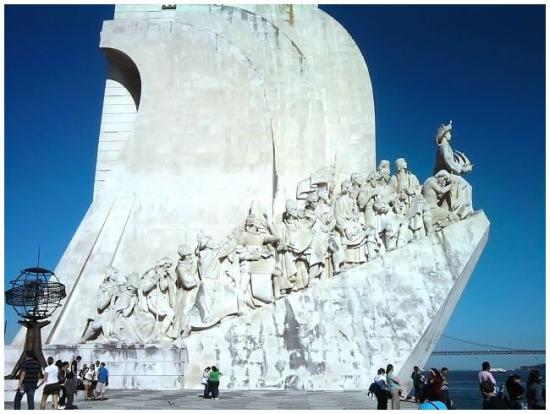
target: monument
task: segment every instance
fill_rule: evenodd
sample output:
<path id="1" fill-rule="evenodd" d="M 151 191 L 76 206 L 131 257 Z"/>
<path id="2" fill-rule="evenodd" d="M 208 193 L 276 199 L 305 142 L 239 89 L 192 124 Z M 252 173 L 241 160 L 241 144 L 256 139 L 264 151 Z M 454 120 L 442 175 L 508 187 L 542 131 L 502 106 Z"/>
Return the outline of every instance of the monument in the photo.
<path id="1" fill-rule="evenodd" d="M 473 170 L 469 159 L 451 146 L 452 122 L 440 126 L 435 133 L 435 172 L 422 183 L 410 170 L 405 158 L 375 162 L 374 107 L 372 89 L 365 59 L 347 32 L 335 20 L 313 5 L 208 6 L 204 5 L 116 5 L 114 20 L 104 22 L 100 43 L 108 62 L 93 202 L 55 270 L 69 295 L 62 309 L 44 330 L 45 349 L 67 361 L 80 354 L 85 361 L 105 360 L 112 375 L 111 388 L 165 389 L 198 388 L 203 367 L 215 364 L 225 373 L 222 387 L 246 389 L 367 389 L 371 378 L 367 374 L 390 361 L 404 380 L 414 365 L 425 364 L 462 292 L 488 239 L 489 222 L 483 212 L 473 210 L 471 185 L 461 176 Z M 6 366 L 24 336 L 23 329 L 6 352 Z"/>

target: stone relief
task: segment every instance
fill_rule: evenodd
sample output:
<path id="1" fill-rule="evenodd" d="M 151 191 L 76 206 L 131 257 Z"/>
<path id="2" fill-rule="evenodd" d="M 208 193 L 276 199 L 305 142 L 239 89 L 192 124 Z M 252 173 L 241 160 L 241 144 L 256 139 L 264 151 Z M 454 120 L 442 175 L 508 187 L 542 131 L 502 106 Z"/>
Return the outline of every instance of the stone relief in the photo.
<path id="1" fill-rule="evenodd" d="M 196 248 L 183 243 L 177 250 L 178 260 L 173 270 L 173 261 L 167 256 L 140 276 L 136 273 L 123 276 L 113 267 L 107 268 L 97 294 L 97 317 L 89 319 L 82 336 L 82 342 L 98 339 L 132 343 L 147 343 L 161 341 L 178 343 L 195 331 L 211 328 L 225 318 L 238 316 L 326 279 L 336 277 L 344 270 L 373 260 L 379 256 L 426 236 L 473 213 L 471 185 L 461 176 L 471 171 L 473 166 L 465 155 L 450 147 L 452 122 L 440 126 L 436 133 L 437 150 L 434 174 L 421 185 L 404 158 L 397 158 L 392 176 L 390 162 L 382 159 L 376 171 L 367 176 L 359 172 L 352 173 L 349 178 L 340 183 L 340 190 L 335 196 L 335 165 L 322 168 L 297 184 L 296 199 L 287 199 L 279 226 L 274 225 L 259 205 L 252 204 L 243 223 L 221 241 L 201 233 L 197 237 Z"/>

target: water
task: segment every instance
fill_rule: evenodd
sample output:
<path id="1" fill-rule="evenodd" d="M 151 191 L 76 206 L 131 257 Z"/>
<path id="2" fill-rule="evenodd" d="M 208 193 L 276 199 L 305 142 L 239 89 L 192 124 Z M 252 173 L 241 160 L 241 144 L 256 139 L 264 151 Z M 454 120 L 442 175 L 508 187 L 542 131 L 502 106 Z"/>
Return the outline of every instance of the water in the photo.
<path id="1" fill-rule="evenodd" d="M 448 377 L 450 394 L 456 409 L 482 409 L 482 400 L 479 389 L 478 371 L 450 371 Z M 499 387 L 503 385 L 508 377 L 513 374 L 519 375 L 525 388 L 529 372 L 528 370 L 514 370 L 503 373 L 495 372 L 492 373 Z M 541 371 L 541 375 L 545 376 L 545 372 Z M 544 377 L 543 382 L 546 381 Z"/>

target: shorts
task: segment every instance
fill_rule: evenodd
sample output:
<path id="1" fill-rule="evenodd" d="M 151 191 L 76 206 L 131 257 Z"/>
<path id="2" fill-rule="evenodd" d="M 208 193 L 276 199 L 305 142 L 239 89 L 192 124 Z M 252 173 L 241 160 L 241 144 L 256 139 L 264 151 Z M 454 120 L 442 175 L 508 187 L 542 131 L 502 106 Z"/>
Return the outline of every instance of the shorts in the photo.
<path id="1" fill-rule="evenodd" d="M 48 384 L 44 387 L 43 394 L 44 395 L 58 395 L 60 391 L 61 387 L 59 383 L 54 383 L 52 384 Z"/>
<path id="2" fill-rule="evenodd" d="M 95 390 L 96 392 L 100 393 L 104 393 L 106 389 L 106 384 L 101 382 L 98 382 L 96 387 Z"/>
<path id="3" fill-rule="evenodd" d="M 83 385 L 85 386 L 89 386 L 93 383 L 92 382 L 91 380 L 85 380 L 87 379 L 83 380 Z"/>

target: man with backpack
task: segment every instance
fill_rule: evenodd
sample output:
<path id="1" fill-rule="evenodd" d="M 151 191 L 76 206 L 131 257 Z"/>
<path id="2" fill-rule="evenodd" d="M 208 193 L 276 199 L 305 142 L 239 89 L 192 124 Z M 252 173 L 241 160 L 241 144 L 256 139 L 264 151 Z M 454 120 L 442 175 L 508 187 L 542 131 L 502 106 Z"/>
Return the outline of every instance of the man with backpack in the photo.
<path id="1" fill-rule="evenodd" d="M 389 394 L 386 376 L 385 370 L 381 367 L 378 371 L 373 383 L 369 386 L 369 394 L 375 395 L 377 402 L 377 410 L 387 410 L 387 405 Z"/>

